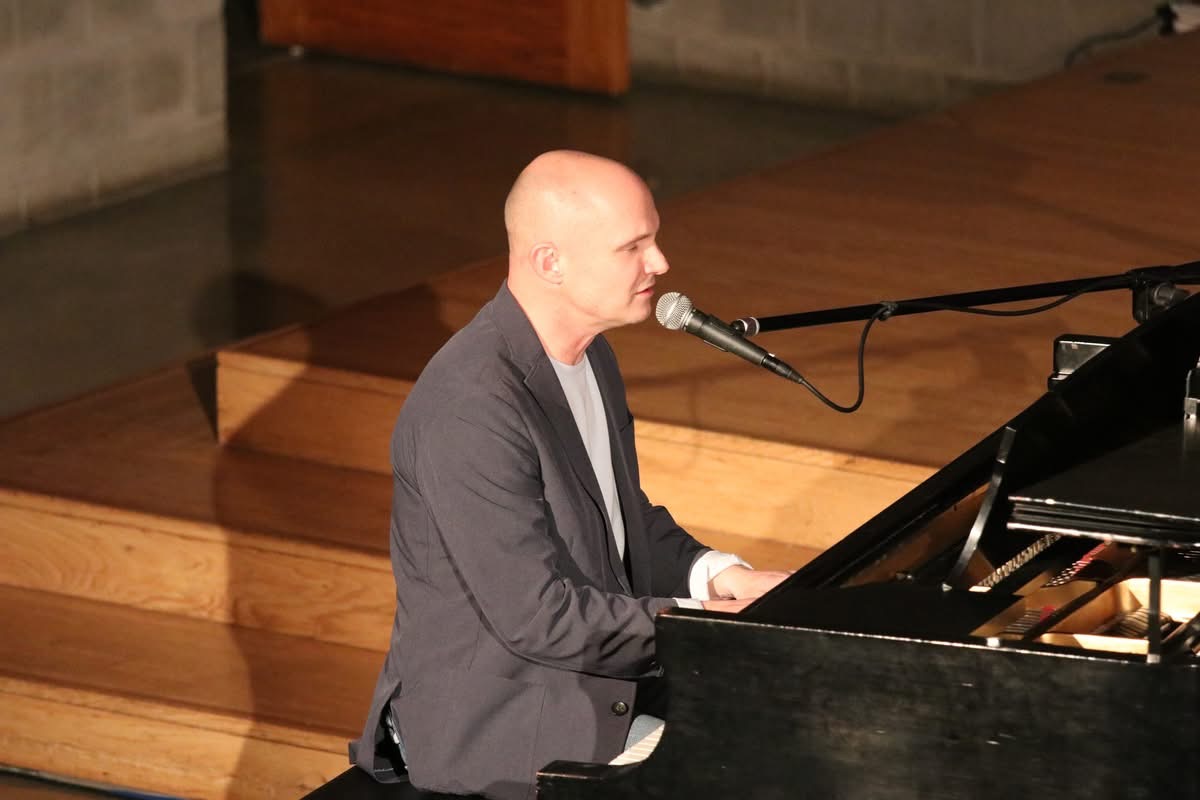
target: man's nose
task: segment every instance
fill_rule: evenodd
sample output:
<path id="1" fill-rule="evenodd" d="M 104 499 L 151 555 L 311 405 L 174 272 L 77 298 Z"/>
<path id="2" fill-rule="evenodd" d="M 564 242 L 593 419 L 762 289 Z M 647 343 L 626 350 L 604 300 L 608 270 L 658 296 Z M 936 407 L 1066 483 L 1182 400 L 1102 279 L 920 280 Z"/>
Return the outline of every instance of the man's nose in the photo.
<path id="1" fill-rule="evenodd" d="M 666 273 L 670 268 L 669 264 L 665 256 L 659 248 L 655 247 L 647 254 L 645 270 L 648 274 L 659 275 Z"/>

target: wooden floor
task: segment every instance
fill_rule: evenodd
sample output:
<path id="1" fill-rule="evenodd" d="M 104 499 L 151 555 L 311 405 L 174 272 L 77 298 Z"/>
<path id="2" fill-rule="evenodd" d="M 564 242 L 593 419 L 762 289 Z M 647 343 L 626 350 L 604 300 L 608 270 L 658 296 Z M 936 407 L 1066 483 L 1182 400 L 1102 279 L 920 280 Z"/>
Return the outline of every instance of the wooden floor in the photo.
<path id="1" fill-rule="evenodd" d="M 1090 64 L 1049 80 L 885 129 L 840 149 L 691 195 L 662 209 L 661 245 L 674 267 L 659 286 L 689 295 L 700 309 L 724 318 L 758 316 L 1122 272 L 1133 267 L 1184 262 L 1200 258 L 1200 228 L 1193 221 L 1200 156 L 1185 133 L 1200 119 L 1200 100 L 1189 65 L 1200 58 L 1200 41 L 1188 36 L 1160 41 L 1114 60 Z M 1133 326 L 1127 293 L 1084 297 L 1046 314 L 1027 318 L 993 319 L 943 313 L 899 318 L 875 326 L 867 354 L 867 402 L 856 415 L 831 414 L 804 391 L 683 335 L 648 324 L 612 332 L 638 418 L 929 466 L 941 466 L 1043 392 L 1055 336 L 1066 331 L 1118 335 Z M 461 326 L 499 284 L 503 269 L 498 261 L 453 274 L 396 297 L 368 303 L 360 312 L 240 348 L 238 352 L 410 381 L 447 334 Z M 843 404 L 855 394 L 855 353 L 861 325 L 765 334 L 760 341 Z"/>
<path id="2" fill-rule="evenodd" d="M 500 285 L 501 265 L 493 260 L 335 315 L 321 323 L 264 337 L 218 354 L 216 401 L 212 396 L 212 364 L 171 370 L 0 425 L 0 524 L 7 540 L 0 570 L 0 752 L 15 765 L 193 797 L 297 797 L 343 769 L 346 741 L 361 723 L 393 611 L 386 545 L 389 476 L 381 455 L 394 414 L 425 360 Z M 1119 272 L 1131 267 L 1193 260 L 1200 251 L 1200 230 L 1190 220 L 1200 201 L 1200 156 L 1189 151 L 1187 132 L 1200 117 L 1200 40 L 1181 36 L 1035 84 L 886 130 L 853 145 L 686 197 L 663 208 L 662 244 L 674 267 L 660 288 L 685 292 L 703 310 L 728 319 Z M 1061 332 L 1120 333 L 1132 326 L 1127 295 L 1087 297 L 1037 318 L 996 320 L 942 314 L 895 319 L 876 326 L 867 352 L 868 401 L 857 415 L 835 416 L 801 390 L 687 337 L 648 324 L 612 333 L 629 388 L 648 491 L 712 543 L 767 566 L 795 566 L 852 529 L 1034 399 L 1043 390 L 1053 337 Z M 764 336 L 761 341 L 843 403 L 852 395 L 857 324 Z"/>

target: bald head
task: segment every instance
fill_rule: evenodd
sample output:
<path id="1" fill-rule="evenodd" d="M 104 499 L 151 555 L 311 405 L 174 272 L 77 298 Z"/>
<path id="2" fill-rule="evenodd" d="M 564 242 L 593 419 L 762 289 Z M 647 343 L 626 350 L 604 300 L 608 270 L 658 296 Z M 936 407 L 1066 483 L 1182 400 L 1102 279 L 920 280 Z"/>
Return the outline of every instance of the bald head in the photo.
<path id="1" fill-rule="evenodd" d="M 518 175 L 505 204 L 505 221 L 509 242 L 508 287 L 524 310 L 549 353 L 569 364 L 595 335 L 610 328 L 642 320 L 648 316 L 655 278 L 669 268 L 655 240 L 660 220 L 648 187 L 634 172 L 613 160 L 575 151 L 551 151 L 536 158 Z"/>
<path id="2" fill-rule="evenodd" d="M 511 254 L 520 255 L 539 242 L 567 243 L 575 232 L 598 214 L 612 213 L 615 206 L 629 201 L 630 195 L 649 194 L 639 177 L 624 165 L 606 158 L 578 151 L 560 150 L 545 153 L 537 157 L 520 173 L 508 195 L 505 206 L 505 223 Z"/>

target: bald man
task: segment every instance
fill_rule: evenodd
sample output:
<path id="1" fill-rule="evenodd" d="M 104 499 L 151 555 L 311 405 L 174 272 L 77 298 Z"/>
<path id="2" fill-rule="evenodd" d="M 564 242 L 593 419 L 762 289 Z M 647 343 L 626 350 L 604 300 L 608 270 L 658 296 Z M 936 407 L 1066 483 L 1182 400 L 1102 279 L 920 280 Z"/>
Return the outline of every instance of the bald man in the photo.
<path id="1" fill-rule="evenodd" d="M 505 205 L 509 245 L 509 276 L 495 297 L 431 359 L 405 402 L 390 442 L 395 484 L 389 539 L 398 600 L 390 648 L 378 681 L 363 737 L 351 746 L 353 761 L 383 781 L 409 778 L 416 787 L 452 793 L 477 793 L 505 800 L 532 797 L 537 769 L 554 760 L 608 761 L 624 748 L 642 687 L 661 673 L 654 659 L 654 614 L 680 604 L 735 612 L 785 577 L 780 573 L 753 571 L 735 556 L 708 550 L 677 525 L 665 508 L 652 505 L 640 488 L 633 424 L 615 357 L 602 332 L 644 320 L 651 312 L 656 281 L 669 267 L 656 241 L 660 220 L 648 188 L 633 172 L 613 161 L 574 151 L 541 154 L 519 174 Z"/>

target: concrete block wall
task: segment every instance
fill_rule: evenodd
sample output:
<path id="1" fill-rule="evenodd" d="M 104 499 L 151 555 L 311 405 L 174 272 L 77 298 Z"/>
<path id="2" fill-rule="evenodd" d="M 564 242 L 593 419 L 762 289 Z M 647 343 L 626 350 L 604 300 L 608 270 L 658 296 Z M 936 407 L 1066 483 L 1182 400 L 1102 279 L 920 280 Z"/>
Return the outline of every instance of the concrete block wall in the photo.
<path id="1" fill-rule="evenodd" d="M 903 113 L 937 108 L 999 86 L 1023 82 L 1061 69 L 1070 50 L 1092 35 L 1126 29 L 1154 15 L 1156 0 L 632 0 L 630 7 L 631 54 L 634 80 L 676 83 L 887 113 Z M 1153 29 L 1140 38 L 1157 35 Z"/>
<path id="2" fill-rule="evenodd" d="M 0 234 L 90 207 L 223 166 L 227 149 L 225 117 L 225 44 L 221 0 L 0 0 Z"/>

